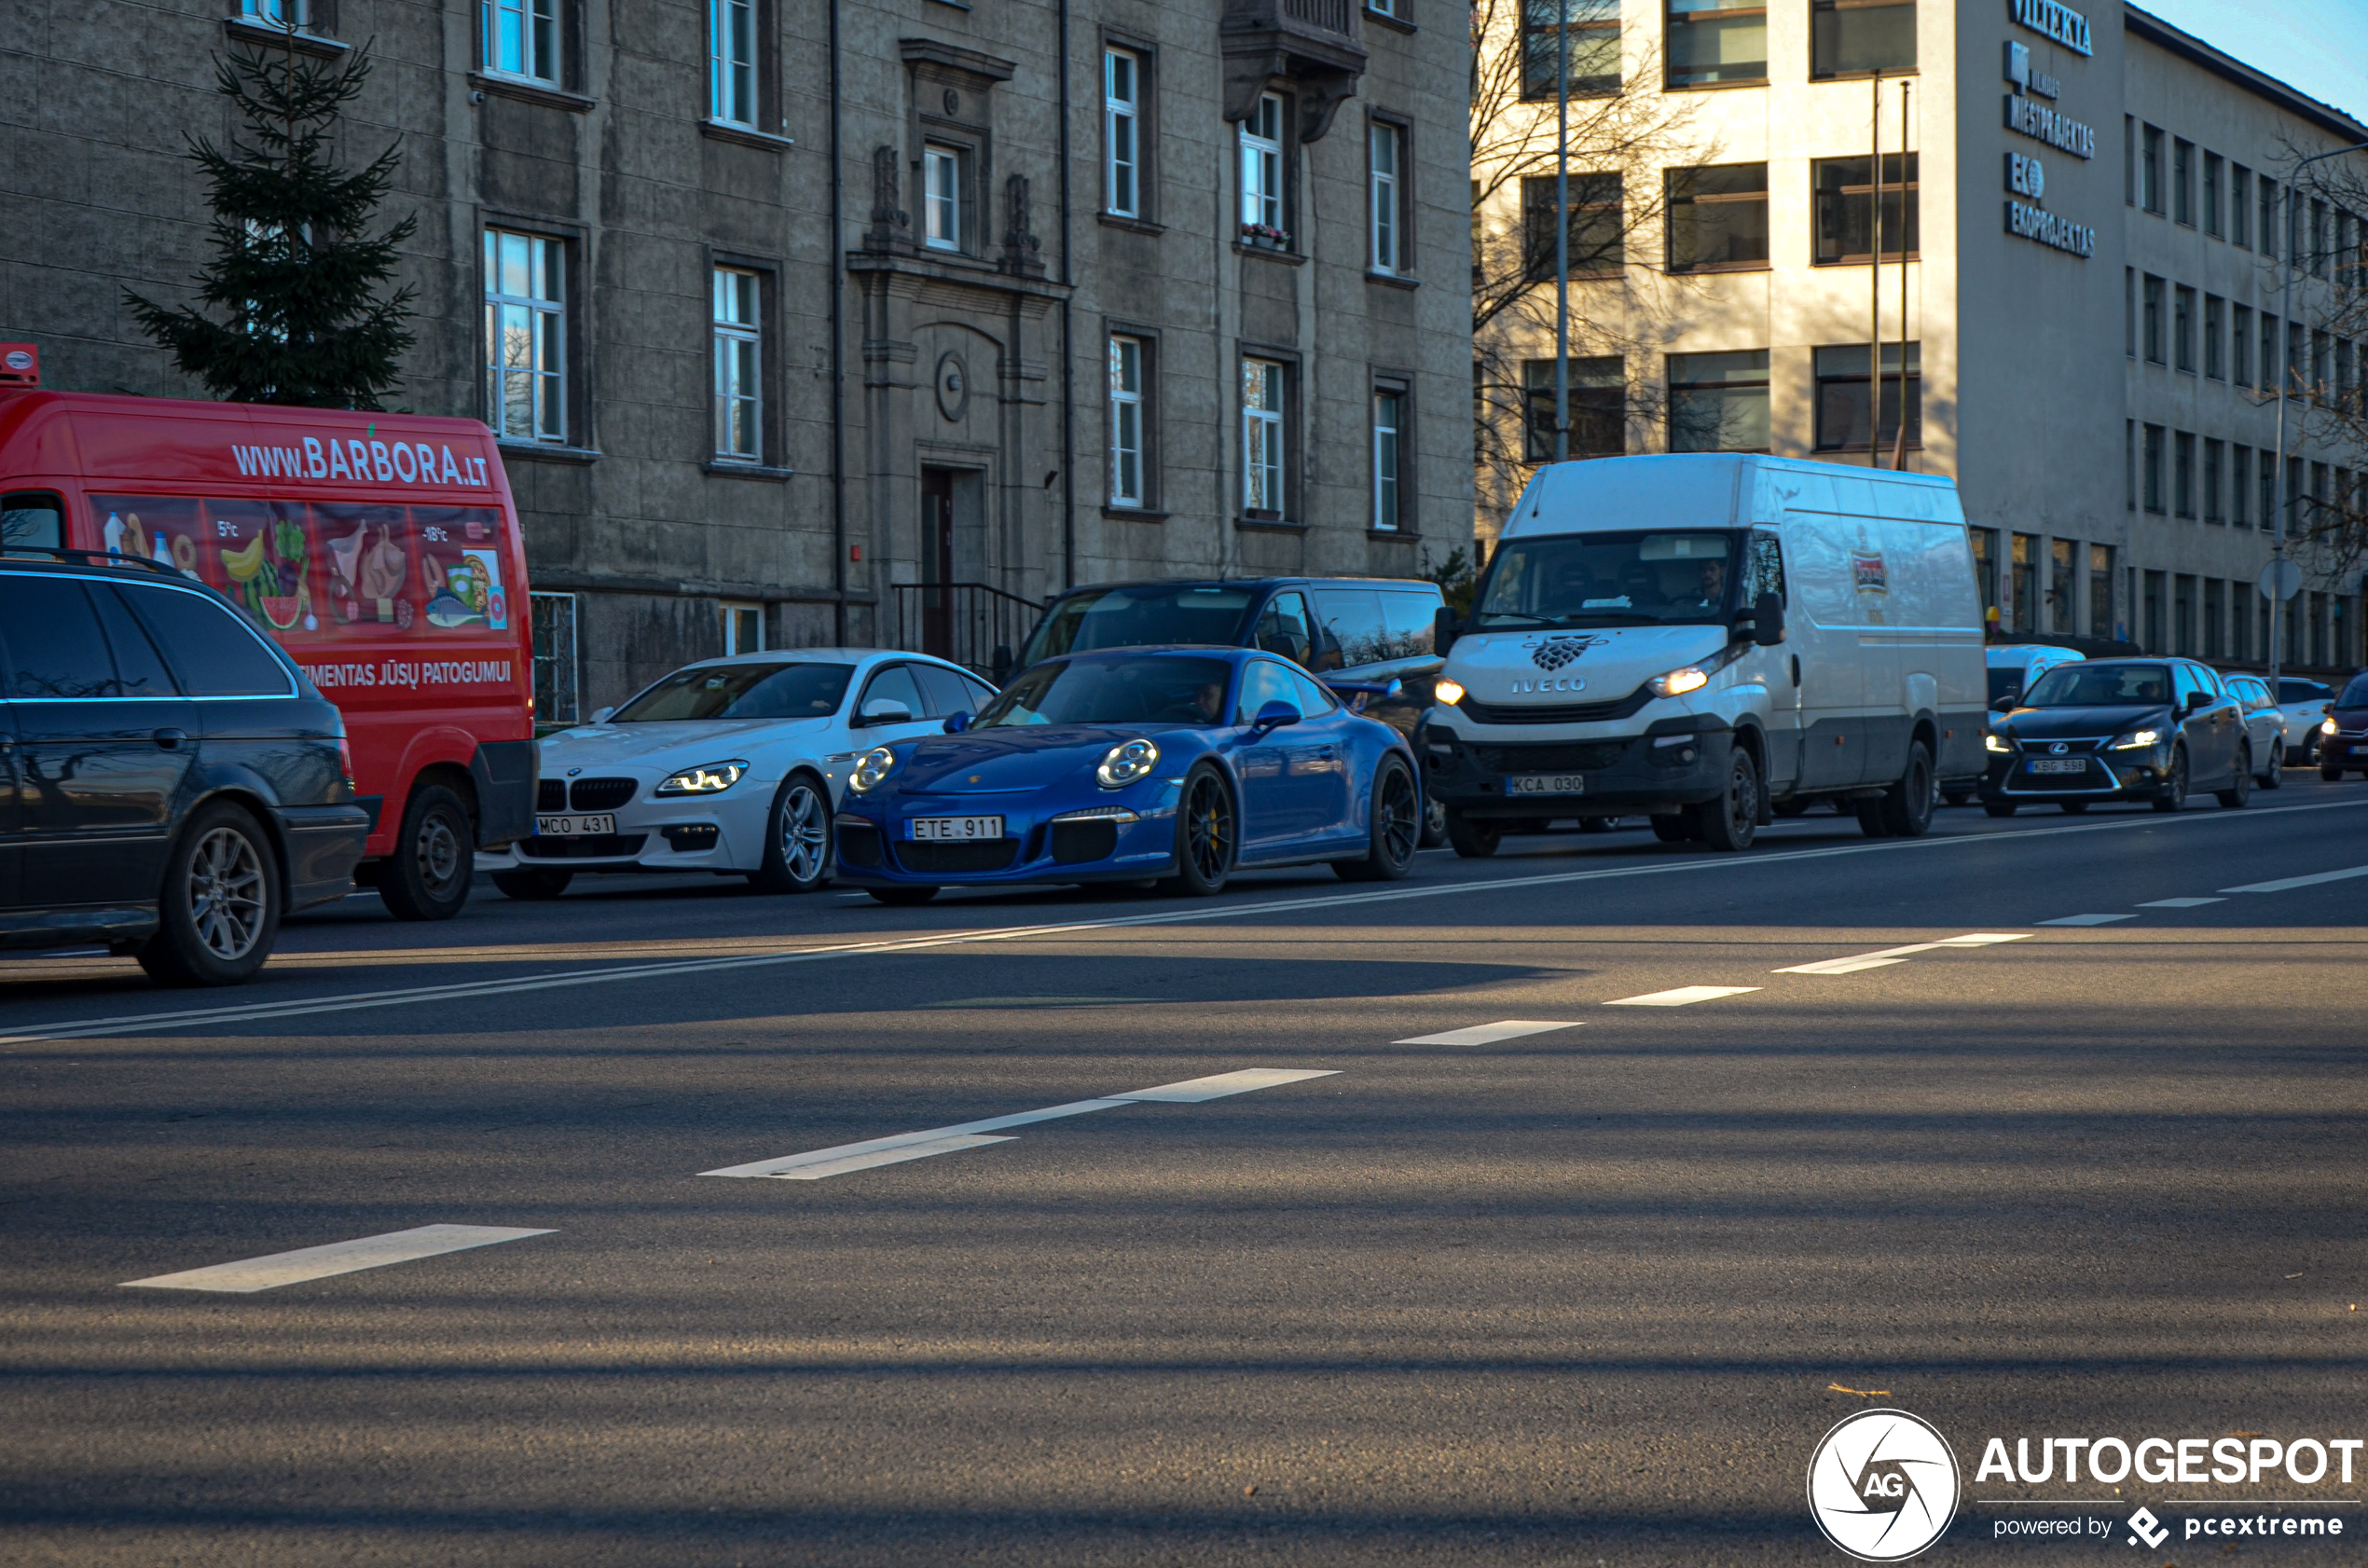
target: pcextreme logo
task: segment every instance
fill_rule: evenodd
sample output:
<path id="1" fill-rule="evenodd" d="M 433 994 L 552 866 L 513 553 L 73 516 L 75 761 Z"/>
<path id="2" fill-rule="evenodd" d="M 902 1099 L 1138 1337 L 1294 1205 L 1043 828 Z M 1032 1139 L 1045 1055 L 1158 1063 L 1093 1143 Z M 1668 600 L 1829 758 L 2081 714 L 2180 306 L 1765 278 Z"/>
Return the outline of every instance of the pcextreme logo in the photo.
<path id="1" fill-rule="evenodd" d="M 1961 1479 L 1952 1450 L 1935 1428 L 1908 1411 L 1875 1408 L 1852 1415 L 1829 1430 L 1815 1449 L 1808 1474 L 1808 1494 L 1812 1516 L 1823 1534 L 1842 1552 L 1865 1562 L 1896 1562 L 1914 1557 L 1942 1536 L 1953 1520 L 1961 1496 Z"/>

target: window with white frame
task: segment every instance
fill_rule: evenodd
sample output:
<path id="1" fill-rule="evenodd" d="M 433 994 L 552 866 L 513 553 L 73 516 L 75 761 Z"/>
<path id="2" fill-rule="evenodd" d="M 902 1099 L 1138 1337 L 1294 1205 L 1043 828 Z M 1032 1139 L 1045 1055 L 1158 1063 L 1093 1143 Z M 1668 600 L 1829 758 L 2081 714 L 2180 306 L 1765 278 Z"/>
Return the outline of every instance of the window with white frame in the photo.
<path id="1" fill-rule="evenodd" d="M 756 35 L 757 30 L 756 0 L 709 0 L 709 62 L 710 84 L 709 116 L 713 120 L 754 128 L 758 124 Z"/>
<path id="2" fill-rule="evenodd" d="M 1137 337 L 1115 334 L 1108 337 L 1109 466 L 1109 505 L 1138 508 L 1146 504 L 1145 464 L 1145 342 Z"/>
<path id="3" fill-rule="evenodd" d="M 1112 48 L 1105 50 L 1105 82 L 1106 211 L 1119 216 L 1138 217 L 1142 215 L 1141 122 L 1142 96 L 1141 60 L 1131 51 Z"/>
<path id="4" fill-rule="evenodd" d="M 723 649 L 725 656 L 763 651 L 765 646 L 764 632 L 764 606 L 755 603 L 723 601 L 720 605 Z"/>
<path id="5" fill-rule="evenodd" d="M 1255 240 L 1280 245 L 1287 244 L 1283 156 L 1284 102 L 1279 94 L 1261 94 L 1251 115 L 1239 127 L 1241 178 L 1240 221 L 1242 231 Z"/>
<path id="6" fill-rule="evenodd" d="M 1406 137 L 1401 126 L 1377 121 L 1370 126 L 1370 267 L 1379 273 L 1397 273 L 1405 268 L 1401 173 Z"/>
<path id="7" fill-rule="evenodd" d="M 957 148 L 930 144 L 924 148 L 923 162 L 924 240 L 929 248 L 959 252 L 963 249 L 962 218 L 963 153 Z"/>
<path id="8" fill-rule="evenodd" d="M 309 0 L 241 0 L 240 14 L 242 20 L 283 31 L 304 31 L 311 26 L 311 8 Z"/>
<path id="9" fill-rule="evenodd" d="M 1242 363 L 1242 413 L 1243 504 L 1247 514 L 1274 517 L 1284 515 L 1286 488 L 1285 364 L 1274 361 L 1246 357 Z"/>
<path id="10" fill-rule="evenodd" d="M 567 437 L 566 374 L 565 250 L 562 241 L 489 227 L 483 234 L 489 380 L 487 421 L 503 440 L 564 443 Z"/>
<path id="11" fill-rule="evenodd" d="M 560 80 L 558 0 L 481 0 L 484 34 L 482 48 L 485 68 L 490 72 L 554 84 Z"/>
<path id="12" fill-rule="evenodd" d="M 1401 526 L 1401 488 L 1406 396 L 1402 390 L 1381 386 L 1372 394 L 1372 529 L 1377 531 L 1397 531 Z"/>
<path id="13" fill-rule="evenodd" d="M 712 320 L 715 428 L 714 455 L 718 461 L 754 463 L 763 459 L 761 356 L 761 277 L 755 272 L 720 266 L 712 270 Z"/>

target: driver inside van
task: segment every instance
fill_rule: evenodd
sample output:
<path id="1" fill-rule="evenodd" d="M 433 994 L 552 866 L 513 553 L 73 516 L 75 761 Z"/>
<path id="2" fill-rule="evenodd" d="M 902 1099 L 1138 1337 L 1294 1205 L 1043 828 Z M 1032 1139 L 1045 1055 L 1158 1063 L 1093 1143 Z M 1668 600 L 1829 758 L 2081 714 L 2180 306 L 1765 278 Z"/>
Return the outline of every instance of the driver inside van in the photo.
<path id="1" fill-rule="evenodd" d="M 1726 563 L 1722 557 L 1702 561 L 1699 574 L 1699 598 L 1683 603 L 1682 608 L 1689 611 L 1714 612 L 1723 608 L 1725 595 Z"/>

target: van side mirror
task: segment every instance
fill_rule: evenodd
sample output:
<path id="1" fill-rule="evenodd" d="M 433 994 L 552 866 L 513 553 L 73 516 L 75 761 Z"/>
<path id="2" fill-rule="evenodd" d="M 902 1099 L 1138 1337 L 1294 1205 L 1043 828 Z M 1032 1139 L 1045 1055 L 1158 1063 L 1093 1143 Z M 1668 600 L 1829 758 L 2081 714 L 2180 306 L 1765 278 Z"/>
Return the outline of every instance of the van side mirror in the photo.
<path id="1" fill-rule="evenodd" d="M 998 687 L 1008 679 L 1014 664 L 1013 650 L 1007 644 L 998 644 L 994 648 L 991 659 L 991 679 Z"/>
<path id="2" fill-rule="evenodd" d="M 955 713 L 944 720 L 943 727 L 945 734 L 960 734 L 970 728 L 974 717 L 968 709 Z"/>
<path id="3" fill-rule="evenodd" d="M 1757 645 L 1769 646 L 1782 643 L 1785 639 L 1783 601 L 1775 594 L 1769 592 L 1759 595 L 1754 607 L 1749 635 L 1751 641 Z"/>
<path id="4" fill-rule="evenodd" d="M 597 724 L 604 722 L 613 715 L 615 710 L 613 707 L 603 707 L 594 711 L 590 718 L 589 722 Z"/>
<path id="5" fill-rule="evenodd" d="M 1463 630 L 1463 626 L 1452 608 L 1442 604 L 1435 613 L 1434 626 L 1434 652 L 1442 656 L 1448 653 Z"/>
<path id="6" fill-rule="evenodd" d="M 1259 710 L 1252 727 L 1254 735 L 1262 736 L 1279 728 L 1296 724 L 1301 722 L 1302 716 L 1300 710 L 1288 702 L 1277 698 L 1265 703 Z"/>

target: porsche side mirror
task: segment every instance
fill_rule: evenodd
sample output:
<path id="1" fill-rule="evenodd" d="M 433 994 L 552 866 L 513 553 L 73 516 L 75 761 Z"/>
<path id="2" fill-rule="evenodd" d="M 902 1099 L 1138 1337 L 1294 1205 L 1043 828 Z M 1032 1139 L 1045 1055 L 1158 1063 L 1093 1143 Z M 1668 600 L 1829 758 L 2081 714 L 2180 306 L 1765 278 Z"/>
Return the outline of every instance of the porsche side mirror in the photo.
<path id="1" fill-rule="evenodd" d="M 613 715 L 615 710 L 613 707 L 603 707 L 594 711 L 590 718 L 589 722 L 596 724 L 604 722 Z"/>
<path id="2" fill-rule="evenodd" d="M 1287 702 L 1276 698 L 1265 704 L 1259 710 L 1252 727 L 1254 734 L 1261 736 L 1280 728 L 1301 722 L 1302 716 L 1299 709 Z"/>
<path id="3" fill-rule="evenodd" d="M 1448 653 L 1463 629 L 1461 622 L 1450 607 L 1441 605 L 1435 614 L 1434 625 L 1434 652 L 1442 656 Z"/>
<path id="4" fill-rule="evenodd" d="M 971 727 L 973 718 L 971 712 L 964 710 L 949 716 L 943 722 L 943 731 L 947 734 L 959 734 Z"/>

